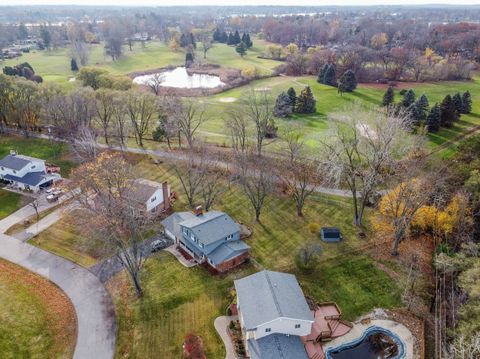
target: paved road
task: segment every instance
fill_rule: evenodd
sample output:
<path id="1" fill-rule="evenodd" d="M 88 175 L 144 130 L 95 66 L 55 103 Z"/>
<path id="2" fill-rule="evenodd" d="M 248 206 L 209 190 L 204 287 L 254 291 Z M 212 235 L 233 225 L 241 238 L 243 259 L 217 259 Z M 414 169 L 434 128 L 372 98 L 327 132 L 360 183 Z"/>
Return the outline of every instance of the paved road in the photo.
<path id="1" fill-rule="evenodd" d="M 110 296 L 101 282 L 88 270 L 74 263 L 43 250 L 6 235 L 0 233 L 0 257 L 19 265 L 50 280 L 61 288 L 71 300 L 76 312 L 78 324 L 78 336 L 73 359 L 112 359 L 115 353 L 116 327 L 114 307 Z"/>
<path id="2" fill-rule="evenodd" d="M 233 319 L 238 319 L 234 316 L 221 316 L 216 318 L 214 322 L 214 326 L 221 338 L 225 345 L 226 353 L 225 359 L 236 359 L 235 350 L 232 341 L 229 336 L 227 331 L 227 327 Z"/>

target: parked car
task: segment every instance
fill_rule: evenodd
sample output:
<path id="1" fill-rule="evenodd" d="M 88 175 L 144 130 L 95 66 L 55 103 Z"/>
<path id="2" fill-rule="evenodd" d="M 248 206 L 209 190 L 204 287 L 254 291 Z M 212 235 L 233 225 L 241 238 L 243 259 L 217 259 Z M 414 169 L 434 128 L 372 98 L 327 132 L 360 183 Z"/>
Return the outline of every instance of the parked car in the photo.
<path id="1" fill-rule="evenodd" d="M 48 202 L 54 202 L 58 200 L 58 196 L 53 194 L 51 194 L 46 197 L 46 198 Z"/>
<path id="2" fill-rule="evenodd" d="M 166 243 L 165 240 L 157 239 L 159 240 L 154 240 L 150 245 L 151 252 L 155 252 L 163 249 L 166 247 Z"/>

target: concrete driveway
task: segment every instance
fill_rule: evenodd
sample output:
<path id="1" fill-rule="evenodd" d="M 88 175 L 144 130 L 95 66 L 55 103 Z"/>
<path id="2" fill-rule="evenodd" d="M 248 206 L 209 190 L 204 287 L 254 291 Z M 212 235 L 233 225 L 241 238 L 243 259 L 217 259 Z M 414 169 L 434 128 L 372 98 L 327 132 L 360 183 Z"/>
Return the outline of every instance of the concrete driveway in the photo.
<path id="1" fill-rule="evenodd" d="M 0 257 L 19 265 L 50 280 L 61 288 L 71 300 L 76 312 L 78 324 L 78 335 L 73 359 L 112 359 L 115 353 L 116 327 L 114 307 L 110 296 L 99 279 L 86 269 L 74 263 L 43 250 L 6 235 L 0 233 Z"/>
<path id="2" fill-rule="evenodd" d="M 226 351 L 225 359 L 236 359 L 235 349 L 231 340 L 228 334 L 227 329 L 228 326 L 232 320 L 236 320 L 238 318 L 235 316 L 219 316 L 214 321 L 214 326 L 216 330 L 220 336 L 224 344 Z"/>

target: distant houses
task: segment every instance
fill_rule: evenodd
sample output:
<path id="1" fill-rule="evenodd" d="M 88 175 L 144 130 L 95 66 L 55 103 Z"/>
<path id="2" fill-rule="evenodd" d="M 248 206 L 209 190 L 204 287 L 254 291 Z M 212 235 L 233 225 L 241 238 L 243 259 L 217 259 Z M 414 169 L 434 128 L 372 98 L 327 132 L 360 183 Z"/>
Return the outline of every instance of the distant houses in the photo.
<path id="1" fill-rule="evenodd" d="M 152 213 L 155 213 L 159 211 L 168 211 L 171 207 L 171 199 L 170 201 L 171 194 L 170 187 L 167 182 L 160 183 L 145 179 L 135 179 L 129 188 L 126 195 L 129 200 L 137 204 L 140 210 Z"/>
<path id="2" fill-rule="evenodd" d="M 42 189 L 50 186 L 57 181 L 61 180 L 61 176 L 58 172 L 60 168 L 47 165 L 44 160 L 19 154 L 12 150 L 11 153 L 0 160 L 0 179 L 17 189 L 31 191 L 35 193 Z"/>
<path id="3" fill-rule="evenodd" d="M 210 267 L 217 272 L 224 272 L 246 261 L 249 257 L 250 247 L 240 239 L 240 226 L 231 219 L 226 213 L 217 211 L 210 211 L 205 213 L 198 206 L 195 213 L 187 212 L 177 212 L 171 215 L 161 222 L 165 229 L 165 234 L 175 241 L 177 248 L 187 256 L 197 261 Z"/>

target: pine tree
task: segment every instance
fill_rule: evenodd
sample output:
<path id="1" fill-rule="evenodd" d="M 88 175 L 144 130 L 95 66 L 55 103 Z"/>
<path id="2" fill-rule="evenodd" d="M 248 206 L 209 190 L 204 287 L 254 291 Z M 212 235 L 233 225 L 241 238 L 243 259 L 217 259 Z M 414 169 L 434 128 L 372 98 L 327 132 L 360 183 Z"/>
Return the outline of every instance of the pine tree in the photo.
<path id="1" fill-rule="evenodd" d="M 324 84 L 330 86 L 336 87 L 337 85 L 336 78 L 336 74 L 335 67 L 332 65 L 334 64 L 330 64 L 324 76 Z"/>
<path id="2" fill-rule="evenodd" d="M 384 106 L 389 106 L 393 104 L 394 100 L 394 90 L 392 86 L 389 86 L 385 93 L 384 94 L 382 104 Z"/>
<path id="3" fill-rule="evenodd" d="M 241 41 L 245 43 L 246 44 L 247 44 L 246 39 L 246 33 L 244 32 L 241 38 Z"/>
<path id="4" fill-rule="evenodd" d="M 245 42 L 247 46 L 247 48 L 251 48 L 253 45 L 253 43 L 250 37 L 249 33 L 247 33 L 246 36 L 246 42 Z"/>
<path id="5" fill-rule="evenodd" d="M 190 44 L 194 47 L 192 48 L 196 49 L 196 43 L 195 38 L 193 34 L 194 33 L 190 33 Z"/>
<path id="6" fill-rule="evenodd" d="M 420 123 L 424 120 L 423 113 L 423 112 L 419 104 L 419 101 L 415 101 L 407 110 L 409 114 L 413 125 L 416 126 L 420 125 Z"/>
<path id="7" fill-rule="evenodd" d="M 415 101 L 415 94 L 413 90 L 411 89 L 410 89 L 404 93 L 404 98 L 403 96 L 402 104 L 404 108 L 409 108 Z"/>
<path id="8" fill-rule="evenodd" d="M 241 39 L 238 31 L 239 30 L 235 31 L 235 33 L 233 37 L 234 42 L 232 43 L 235 45 L 240 44 L 242 40 Z"/>
<path id="9" fill-rule="evenodd" d="M 234 45 L 234 35 L 230 32 L 228 35 L 228 37 L 227 44 L 230 45 Z"/>
<path id="10" fill-rule="evenodd" d="M 247 46 L 242 42 L 240 42 L 236 47 L 236 52 L 242 57 L 246 55 L 247 51 Z"/>
<path id="11" fill-rule="evenodd" d="M 463 106 L 462 96 L 457 91 L 452 98 L 452 99 L 456 113 L 457 113 L 457 118 L 459 118 L 462 112 Z"/>
<path id="12" fill-rule="evenodd" d="M 321 70 L 320 71 L 319 76 L 318 74 L 317 82 L 323 84 L 325 83 L 325 74 L 327 71 L 329 67 L 329 64 L 324 64 Z"/>
<path id="13" fill-rule="evenodd" d="M 296 107 L 296 105 L 297 97 L 295 89 L 292 87 L 290 87 L 287 92 L 288 97 L 289 96 L 292 107 L 294 110 Z"/>
<path id="14" fill-rule="evenodd" d="M 472 102 L 470 92 L 467 90 L 462 96 L 462 114 L 467 114 L 471 113 L 472 106 Z"/>
<path id="15" fill-rule="evenodd" d="M 440 122 L 441 126 L 450 127 L 452 126 L 454 121 L 456 121 L 457 117 L 456 110 L 451 96 L 447 95 L 442 102 L 440 106 L 441 114 L 441 120 Z"/>
<path id="16" fill-rule="evenodd" d="M 220 42 L 223 43 L 227 44 L 229 39 L 229 38 L 228 34 L 224 31 L 221 33 Z"/>
<path id="17" fill-rule="evenodd" d="M 426 120 L 426 127 L 428 132 L 436 132 L 440 129 L 441 117 L 441 110 L 439 105 L 435 104 L 430 110 Z"/>
<path id="18" fill-rule="evenodd" d="M 212 37 L 213 39 L 213 41 L 220 42 L 221 42 L 221 33 L 218 27 L 217 27 L 214 32 Z"/>
<path id="19" fill-rule="evenodd" d="M 428 99 L 425 94 L 422 94 L 419 99 L 415 102 L 416 112 L 415 116 L 415 120 L 419 123 L 425 121 L 426 119 L 427 114 L 429 105 Z"/>
<path id="20" fill-rule="evenodd" d="M 286 92 L 281 92 L 277 97 L 274 109 L 274 115 L 278 117 L 287 117 L 291 115 L 293 111 L 292 101 L 291 100 L 289 96 Z"/>
<path id="21" fill-rule="evenodd" d="M 78 71 L 79 69 L 76 61 L 73 57 L 71 60 L 71 71 Z"/>
<path id="22" fill-rule="evenodd" d="M 355 75 L 353 71 L 351 70 L 346 70 L 342 75 L 339 80 L 338 86 L 338 90 L 342 95 L 343 93 L 344 92 L 351 92 L 355 90 L 357 86 L 357 80 Z"/>
<path id="23" fill-rule="evenodd" d="M 306 86 L 301 92 L 297 99 L 296 104 L 296 112 L 301 113 L 312 113 L 316 112 L 316 101 L 313 95 L 309 86 Z"/>

